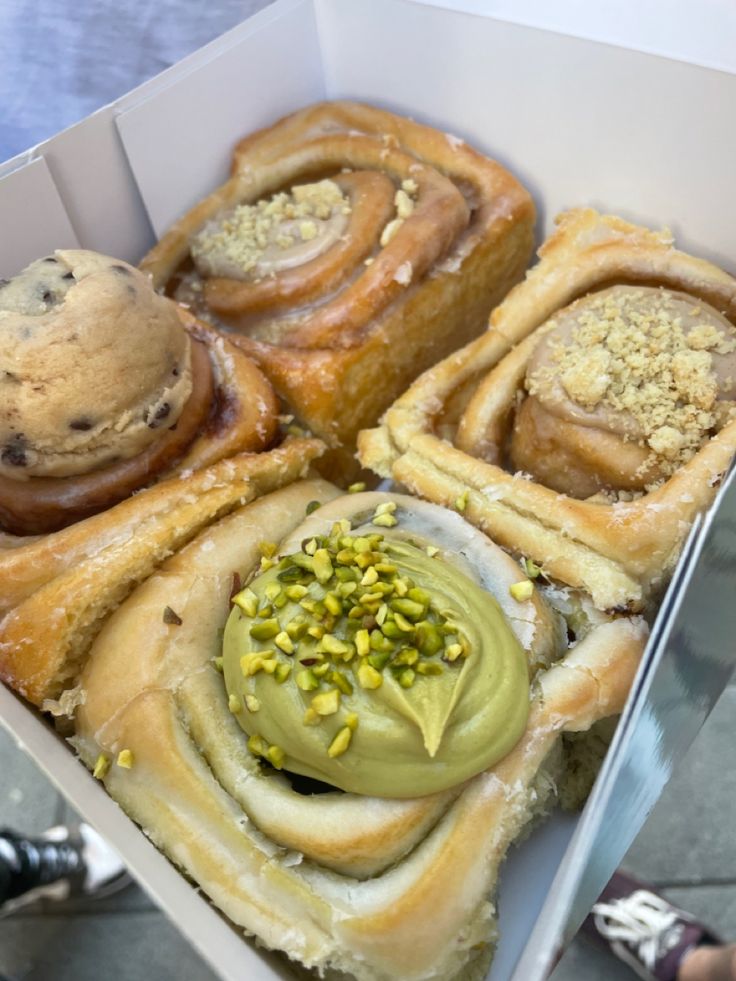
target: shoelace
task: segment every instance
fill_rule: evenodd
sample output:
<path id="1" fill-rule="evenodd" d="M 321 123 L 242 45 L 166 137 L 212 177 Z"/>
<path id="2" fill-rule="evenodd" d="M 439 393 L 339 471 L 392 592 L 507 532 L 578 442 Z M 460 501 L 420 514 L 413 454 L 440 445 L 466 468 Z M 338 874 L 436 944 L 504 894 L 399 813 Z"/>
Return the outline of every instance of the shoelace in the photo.
<path id="1" fill-rule="evenodd" d="M 609 941 L 618 941 L 629 945 L 635 952 L 637 957 L 650 972 L 654 970 L 658 957 L 677 943 L 682 933 L 682 927 L 678 922 L 686 917 L 660 897 L 645 890 L 637 890 L 629 896 L 607 903 L 597 903 L 593 908 L 595 926 L 601 935 Z"/>

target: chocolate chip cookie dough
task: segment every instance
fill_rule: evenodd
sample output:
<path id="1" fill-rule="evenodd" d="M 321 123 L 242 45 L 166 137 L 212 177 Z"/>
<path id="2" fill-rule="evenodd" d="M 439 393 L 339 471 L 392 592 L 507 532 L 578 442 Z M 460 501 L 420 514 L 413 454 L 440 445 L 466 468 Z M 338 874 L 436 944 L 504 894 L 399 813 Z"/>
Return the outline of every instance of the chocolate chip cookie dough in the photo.
<path id="1" fill-rule="evenodd" d="M 61 477 L 85 473 L 140 453 L 158 438 L 160 428 L 175 425 L 192 391 L 191 343 L 173 306 L 154 293 L 144 275 L 126 263 L 87 251 L 59 251 L 35 262 L 0 288 L 0 474 L 16 481 L 33 477 Z"/>
<path id="2" fill-rule="evenodd" d="M 179 470 L 196 470 L 243 451 L 258 452 L 273 442 L 278 426 L 278 404 L 272 388 L 253 363 L 216 330 L 198 322 L 189 312 L 154 292 L 146 274 L 119 260 L 84 250 L 59 251 L 33 263 L 10 281 L 0 281 L 0 530 L 18 536 L 50 533 L 116 505 L 134 492 Z"/>

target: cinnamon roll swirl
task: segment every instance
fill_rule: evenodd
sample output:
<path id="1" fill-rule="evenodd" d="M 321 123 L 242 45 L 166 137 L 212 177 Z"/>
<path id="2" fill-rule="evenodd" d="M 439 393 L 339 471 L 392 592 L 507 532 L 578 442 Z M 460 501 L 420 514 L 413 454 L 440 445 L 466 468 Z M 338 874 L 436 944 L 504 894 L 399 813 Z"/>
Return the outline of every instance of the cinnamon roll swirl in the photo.
<path id="1" fill-rule="evenodd" d="M 647 633 L 639 618 L 604 616 L 582 594 L 530 582 L 516 562 L 455 513 L 402 495 L 344 494 L 322 481 L 308 480 L 271 490 L 211 526 L 175 555 L 151 557 L 152 574 L 121 603 L 114 578 L 95 578 L 88 558 L 77 563 L 89 604 L 107 618 L 96 638 L 74 626 L 75 647 L 56 626 L 45 643 L 54 683 L 44 687 L 26 677 L 23 690 L 37 702 L 44 691 L 55 694 L 45 707 L 72 720 L 74 746 L 114 799 L 235 924 L 311 969 L 337 969 L 362 981 L 465 978 L 486 968 L 497 939 L 493 896 L 500 863 L 512 840 L 550 805 L 565 774 L 560 737 L 620 712 Z M 21 602 L 16 634 L 33 624 L 35 610 Z M 264 492 L 287 479 L 283 468 L 260 485 Z M 163 484 L 139 496 L 161 495 Z"/>
<path id="2" fill-rule="evenodd" d="M 241 141 L 235 148 L 231 178 L 176 223 L 140 265 L 152 275 L 155 287 L 189 306 L 200 317 L 233 330 L 232 340 L 257 361 L 298 419 L 336 451 L 331 458 L 337 478 L 348 478 L 357 430 L 371 424 L 420 371 L 479 333 L 491 307 L 523 273 L 531 248 L 534 211 L 530 196 L 505 170 L 458 139 L 387 112 L 354 103 L 336 102 L 306 108 Z"/>
<path id="3" fill-rule="evenodd" d="M 676 250 L 668 233 L 656 233 L 587 209 L 562 215 L 557 232 L 541 247 L 539 264 L 492 314 L 487 334 L 424 375 L 387 413 L 384 427 L 361 435 L 362 462 L 407 484 L 414 491 L 442 503 L 467 502 L 466 514 L 503 544 L 531 558 L 558 579 L 587 589 L 602 608 L 642 609 L 666 582 L 694 516 L 707 506 L 736 449 L 736 280 L 712 265 Z"/>

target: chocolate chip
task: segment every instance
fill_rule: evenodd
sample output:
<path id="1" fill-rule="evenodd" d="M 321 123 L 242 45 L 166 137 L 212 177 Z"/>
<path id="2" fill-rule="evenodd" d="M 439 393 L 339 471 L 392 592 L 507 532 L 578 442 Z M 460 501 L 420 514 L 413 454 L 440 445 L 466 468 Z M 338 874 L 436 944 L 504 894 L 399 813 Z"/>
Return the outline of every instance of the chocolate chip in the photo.
<path id="1" fill-rule="evenodd" d="M 46 256 L 43 260 L 44 262 L 53 263 L 57 263 L 58 261 L 55 257 L 51 256 L 47 257 Z"/>
<path id="2" fill-rule="evenodd" d="M 26 444 L 23 434 L 17 434 L 3 449 L 0 455 L 0 460 L 7 465 L 12 466 L 24 467 L 27 463 L 26 452 Z"/>
<path id="3" fill-rule="evenodd" d="M 163 402 L 157 409 L 152 419 L 148 423 L 149 428 L 156 428 L 160 422 L 168 416 L 171 410 L 171 405 L 167 402 Z"/>
<path id="4" fill-rule="evenodd" d="M 88 431 L 93 428 L 93 422 L 85 417 L 81 417 L 71 421 L 69 424 L 70 429 L 78 431 Z"/>
<path id="5" fill-rule="evenodd" d="M 114 271 L 126 276 L 131 276 L 131 270 L 125 266 L 118 264 L 113 264 L 110 268 Z"/>
<path id="6" fill-rule="evenodd" d="M 43 302 L 48 304 L 54 302 L 55 298 L 54 294 L 50 291 L 47 290 L 43 292 L 42 297 Z"/>
<path id="7" fill-rule="evenodd" d="M 63 275 L 62 278 L 64 280 L 74 280 L 75 278 L 73 272 L 70 271 Z"/>
<path id="8" fill-rule="evenodd" d="M 176 377 L 180 376 L 179 375 L 179 371 L 177 367 L 174 367 L 172 370 L 172 374 Z"/>

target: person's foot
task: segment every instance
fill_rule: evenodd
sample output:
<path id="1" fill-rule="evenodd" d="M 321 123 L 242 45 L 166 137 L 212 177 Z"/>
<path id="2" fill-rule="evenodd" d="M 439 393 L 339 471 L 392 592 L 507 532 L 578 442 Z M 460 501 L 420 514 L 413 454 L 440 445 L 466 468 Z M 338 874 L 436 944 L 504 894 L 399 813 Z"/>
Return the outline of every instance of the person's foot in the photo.
<path id="1" fill-rule="evenodd" d="M 101 896 L 110 894 L 124 887 L 131 881 L 124 864 L 110 845 L 90 825 L 80 824 L 76 831 L 64 826 L 53 827 L 37 838 L 28 838 L 7 830 L 0 831 L 0 859 L 10 868 L 10 882 L 5 902 L 0 906 L 1 917 L 41 898 L 60 900 L 76 895 Z"/>
<path id="2" fill-rule="evenodd" d="M 723 942 L 707 927 L 654 892 L 651 888 L 622 872 L 616 872 L 583 924 L 583 933 L 600 946 L 606 948 L 646 981 L 682 981 L 679 971 L 688 956 L 704 945 L 719 945 Z"/>
<path id="3" fill-rule="evenodd" d="M 682 963 L 676 981 L 736 981 L 736 943 L 726 946 L 699 946 L 686 955 Z"/>

